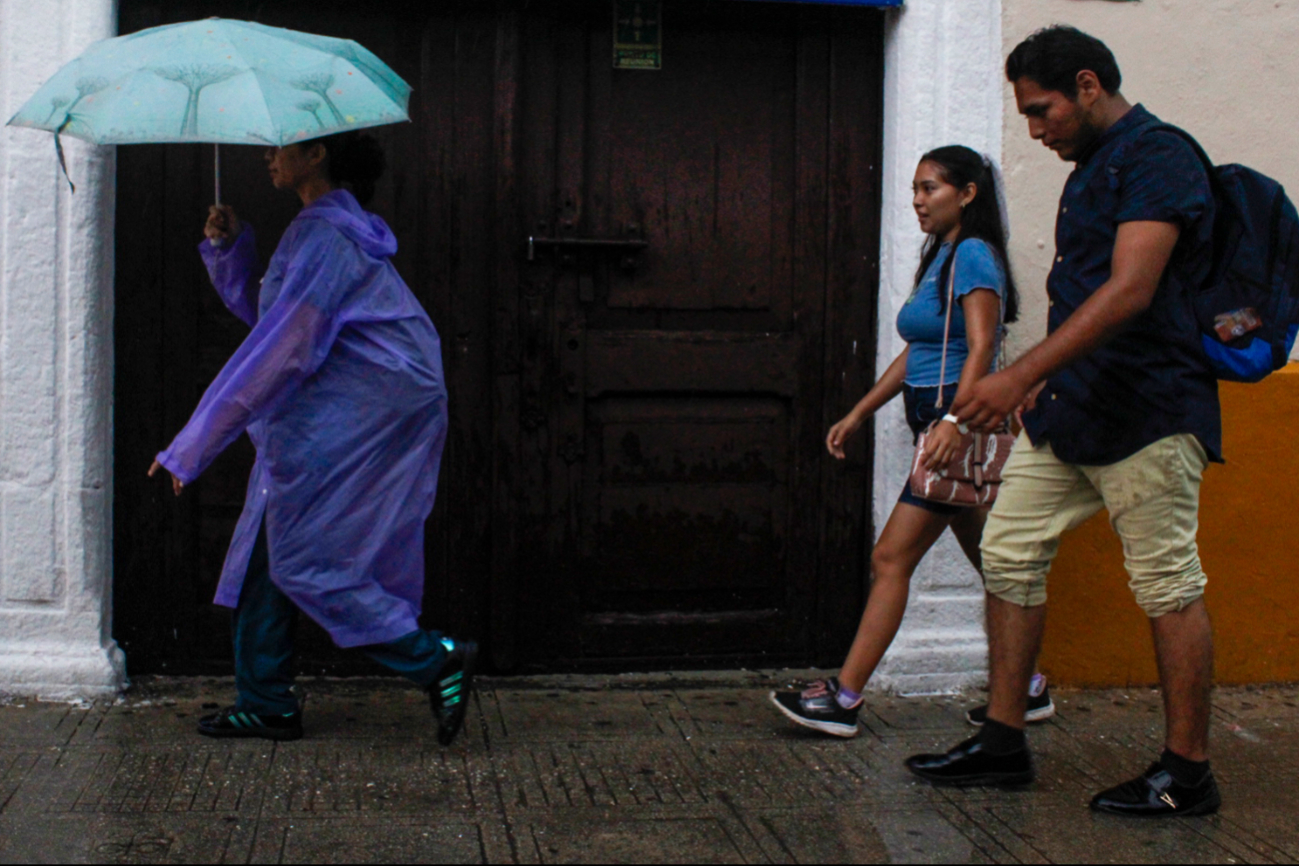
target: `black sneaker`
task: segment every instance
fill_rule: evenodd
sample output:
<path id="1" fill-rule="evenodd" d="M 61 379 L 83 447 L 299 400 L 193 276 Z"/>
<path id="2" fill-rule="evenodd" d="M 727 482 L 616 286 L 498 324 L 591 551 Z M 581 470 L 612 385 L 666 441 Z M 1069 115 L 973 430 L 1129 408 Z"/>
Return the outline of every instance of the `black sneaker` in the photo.
<path id="1" fill-rule="evenodd" d="M 1095 811 L 1133 817 L 1165 817 L 1207 815 L 1217 812 L 1221 804 L 1221 797 L 1212 773 L 1208 772 L 1198 785 L 1191 787 L 1178 784 L 1160 763 L 1156 761 L 1142 776 L 1100 793 L 1091 800 L 1090 808 Z"/>
<path id="2" fill-rule="evenodd" d="M 769 699 L 785 716 L 798 725 L 842 738 L 855 738 L 859 734 L 858 718 L 861 702 L 855 707 L 847 709 L 839 705 L 837 698 L 839 687 L 837 679 L 819 680 L 802 692 L 770 692 Z"/>
<path id="3" fill-rule="evenodd" d="M 275 714 L 258 714 L 242 711 L 233 706 L 200 718 L 197 726 L 198 734 L 215 738 L 258 738 L 281 741 L 297 740 L 303 738 L 302 715 L 301 711 L 281 715 Z"/>
<path id="4" fill-rule="evenodd" d="M 1050 695 L 1045 676 L 1035 675 L 1030 686 L 1029 699 L 1024 720 L 1028 723 L 1039 723 L 1051 718 L 1056 714 L 1056 709 Z M 988 706 L 986 704 L 967 711 L 966 716 L 967 723 L 980 728 L 987 721 Z"/>
<path id="5" fill-rule="evenodd" d="M 444 642 L 450 644 L 447 658 L 435 682 L 428 687 L 431 708 L 438 723 L 438 742 L 445 746 L 451 744 L 462 729 L 468 708 L 476 666 L 478 647 L 474 641 L 461 641 L 444 638 Z"/>
<path id="6" fill-rule="evenodd" d="M 1022 786 L 1031 783 L 1035 777 L 1031 754 L 1027 747 L 1008 755 L 993 755 L 985 751 L 977 736 L 963 742 L 944 754 L 921 754 L 907 759 L 905 764 L 911 772 L 935 785 L 959 787 L 976 786 Z"/>

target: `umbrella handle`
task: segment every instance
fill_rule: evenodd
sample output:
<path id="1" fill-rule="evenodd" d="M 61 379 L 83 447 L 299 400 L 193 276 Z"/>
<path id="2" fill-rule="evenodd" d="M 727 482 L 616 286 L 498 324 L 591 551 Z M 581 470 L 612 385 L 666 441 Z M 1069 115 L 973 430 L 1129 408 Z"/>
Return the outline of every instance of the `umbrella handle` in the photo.
<path id="1" fill-rule="evenodd" d="M 218 207 L 221 203 L 221 181 L 220 176 L 221 172 L 220 159 L 220 144 L 214 144 L 214 189 L 215 203 Z M 210 238 L 209 242 L 212 246 L 217 247 L 221 246 L 221 242 L 214 238 Z"/>

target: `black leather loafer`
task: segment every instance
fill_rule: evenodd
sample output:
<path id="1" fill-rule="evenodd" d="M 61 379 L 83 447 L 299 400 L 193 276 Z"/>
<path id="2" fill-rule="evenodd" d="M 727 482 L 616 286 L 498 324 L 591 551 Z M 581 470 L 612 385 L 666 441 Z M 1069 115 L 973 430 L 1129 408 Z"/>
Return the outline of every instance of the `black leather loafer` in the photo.
<path id="1" fill-rule="evenodd" d="M 1091 808 L 1098 812 L 1135 817 L 1162 817 L 1208 815 L 1217 812 L 1221 804 L 1221 797 L 1213 775 L 1209 773 L 1196 787 L 1179 785 L 1157 761 L 1142 776 L 1098 794 L 1091 801 Z"/>
<path id="2" fill-rule="evenodd" d="M 1020 786 L 1030 784 L 1035 778 L 1030 750 L 1026 748 L 1008 755 L 993 755 L 984 751 L 978 736 L 963 742 L 944 754 L 921 754 L 907 759 L 906 766 L 914 774 L 936 785 L 963 787 L 968 786 Z"/>

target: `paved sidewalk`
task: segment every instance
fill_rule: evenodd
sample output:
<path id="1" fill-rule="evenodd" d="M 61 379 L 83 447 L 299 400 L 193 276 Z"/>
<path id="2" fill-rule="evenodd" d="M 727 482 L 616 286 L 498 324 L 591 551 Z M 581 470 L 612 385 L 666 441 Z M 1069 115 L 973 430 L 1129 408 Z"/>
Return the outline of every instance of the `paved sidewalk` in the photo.
<path id="1" fill-rule="evenodd" d="M 946 747 L 968 733 L 960 715 L 971 699 L 870 697 L 862 735 L 854 741 L 831 740 L 793 729 L 766 704 L 766 691 L 792 674 L 740 672 L 652 677 L 564 677 L 483 682 L 466 736 L 449 750 L 438 747 L 423 695 L 398 682 L 305 680 L 307 740 L 285 744 L 207 741 L 191 732 L 202 707 L 231 701 L 232 683 L 221 680 L 145 680 L 118 703 L 79 707 L 28 702 L 0 706 L 0 862 L 840 862 L 1295 862 L 1299 857 L 1299 687 L 1219 690 L 1214 763 L 1226 802 L 1219 817 L 1137 823 L 1089 813 L 1085 807 L 1093 791 L 1137 774 L 1157 754 L 1161 729 L 1157 695 L 1150 691 L 1060 692 L 1058 719 L 1033 729 L 1040 781 L 1024 792 L 938 790 L 913 781 L 900 762 L 912 752 Z"/>

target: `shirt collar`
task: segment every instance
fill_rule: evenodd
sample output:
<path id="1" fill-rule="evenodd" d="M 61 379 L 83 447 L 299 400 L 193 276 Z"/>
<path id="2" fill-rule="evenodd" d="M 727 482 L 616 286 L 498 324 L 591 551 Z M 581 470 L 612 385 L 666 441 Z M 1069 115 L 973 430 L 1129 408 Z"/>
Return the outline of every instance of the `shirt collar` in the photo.
<path id="1" fill-rule="evenodd" d="M 1156 119 L 1141 103 L 1134 106 L 1122 117 L 1096 138 L 1077 161 L 1078 166 L 1084 165 L 1096 153 L 1106 145 L 1140 125 Z"/>

